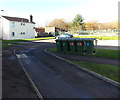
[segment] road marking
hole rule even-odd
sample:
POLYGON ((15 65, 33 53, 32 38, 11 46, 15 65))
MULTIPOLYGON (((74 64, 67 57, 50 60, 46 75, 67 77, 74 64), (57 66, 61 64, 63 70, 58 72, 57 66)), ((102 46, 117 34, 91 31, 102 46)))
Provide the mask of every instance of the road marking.
POLYGON ((27 55, 25 54, 16 54, 17 58, 27 58, 27 55))

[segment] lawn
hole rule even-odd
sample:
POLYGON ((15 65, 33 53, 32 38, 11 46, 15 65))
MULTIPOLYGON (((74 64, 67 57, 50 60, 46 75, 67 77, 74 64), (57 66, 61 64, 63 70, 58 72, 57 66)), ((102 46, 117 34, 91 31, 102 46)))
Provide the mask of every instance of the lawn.
POLYGON ((54 39, 56 38, 54 37, 40 37, 42 38, 38 38, 28 39, 23 39, 27 41, 32 41, 41 40, 54 39))
POLYGON ((21 40, 23 39, 19 40, 2 40, 2 43, 6 43, 13 44, 18 44, 18 42, 23 42, 27 40, 21 40))
POLYGON ((6 47, 16 45, 25 45, 29 43, 18 43, 21 42, 27 42, 32 41, 43 40, 50 39, 54 39, 56 37, 42 37, 40 38, 27 39, 23 39, 9 40, 2 40, 2 47, 6 47), (12 45, 7 45, 10 44, 12 45))
POLYGON ((38 38, 26 39, 22 39, 10 40, 2 40, 2 43, 14 43, 27 41, 31 41, 42 40, 51 39, 55 39, 55 37, 40 37, 42 38, 38 38))
POLYGON ((99 57, 109 58, 114 59, 120 59, 119 53, 120 55, 120 50, 116 50, 104 49, 96 49, 96 55, 92 55, 92 56, 99 57))
POLYGON ((91 70, 97 73, 109 78, 118 82, 120 82, 120 81, 118 77, 118 66, 109 65, 101 64, 94 63, 81 61, 71 60, 70 61, 72 62, 87 69, 91 70))
POLYGON ((25 42, 25 40, 2 40, 2 45, 1 43, 2 47, 8 47, 16 45, 26 45, 28 43, 18 43, 21 42, 25 42))
MULTIPOLYGON (((115 59, 120 59, 119 53, 120 55, 120 50, 116 50, 104 49, 98 49, 97 47, 96 52, 96 54, 94 55, 84 55, 85 56, 98 57, 106 58, 115 59)), ((73 53, 69 52, 60 52, 62 53, 71 54, 80 55, 84 56, 82 54, 76 53, 78 52, 73 53)), ((56 48, 52 48, 48 51, 55 52, 57 52, 57 49, 56 48)))

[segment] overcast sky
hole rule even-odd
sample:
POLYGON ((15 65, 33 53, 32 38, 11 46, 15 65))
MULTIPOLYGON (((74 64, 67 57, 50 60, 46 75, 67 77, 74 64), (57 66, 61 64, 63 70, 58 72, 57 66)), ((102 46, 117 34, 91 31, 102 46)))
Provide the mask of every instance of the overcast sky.
MULTIPOLYGON (((120 0, 0 0, 0 10, 4 10, 4 14, 5 15, 7 16, 18 17, 28 18, 29 20, 29 15, 31 14, 33 15, 33 19, 37 26, 42 26, 46 25, 51 21, 56 18, 61 18, 66 20, 67 22, 72 20, 77 14, 81 14, 83 16, 84 20, 84 21, 97 20, 99 21, 97 22, 108 22, 119 19, 118 18, 118 1, 120 0)), ((3 13, 0 12, 0 15, 3 14, 3 13)))

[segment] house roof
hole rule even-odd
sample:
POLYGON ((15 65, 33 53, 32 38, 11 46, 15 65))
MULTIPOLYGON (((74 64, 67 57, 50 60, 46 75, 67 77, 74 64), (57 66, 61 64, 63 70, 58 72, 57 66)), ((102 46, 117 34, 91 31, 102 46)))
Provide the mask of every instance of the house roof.
POLYGON ((25 18, 13 17, 5 16, 1 16, 3 17, 10 21, 14 21, 23 22, 29 22, 29 20, 25 18))

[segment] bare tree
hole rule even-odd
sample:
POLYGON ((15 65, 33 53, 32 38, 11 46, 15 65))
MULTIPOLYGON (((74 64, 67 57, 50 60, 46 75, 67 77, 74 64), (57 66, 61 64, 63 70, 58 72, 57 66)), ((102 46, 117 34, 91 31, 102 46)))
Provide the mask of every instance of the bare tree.
POLYGON ((61 29, 64 30, 68 30, 68 26, 67 21, 66 23, 64 19, 54 19, 53 21, 48 24, 48 26, 52 27, 56 27, 61 29))

